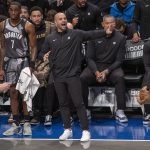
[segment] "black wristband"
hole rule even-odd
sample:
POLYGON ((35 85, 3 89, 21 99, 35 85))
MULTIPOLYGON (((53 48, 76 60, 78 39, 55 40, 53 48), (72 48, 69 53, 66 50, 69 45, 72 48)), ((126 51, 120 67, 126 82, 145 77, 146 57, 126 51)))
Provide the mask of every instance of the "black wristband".
POLYGON ((35 61, 30 61, 30 66, 33 70, 35 67, 35 61))

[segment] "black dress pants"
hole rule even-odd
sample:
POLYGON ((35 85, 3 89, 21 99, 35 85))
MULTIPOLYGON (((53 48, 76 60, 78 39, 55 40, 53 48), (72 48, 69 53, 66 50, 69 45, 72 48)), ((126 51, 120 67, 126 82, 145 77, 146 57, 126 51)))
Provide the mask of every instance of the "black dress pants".
MULTIPOLYGON (((124 74, 122 69, 120 68, 118 68, 114 70, 105 78, 107 78, 106 83, 106 84, 110 84, 110 83, 114 85, 115 86, 115 90, 117 103, 117 109, 121 109, 124 110, 125 108, 125 87, 124 74)), ((88 107, 88 97, 89 91, 88 87, 91 86, 93 86, 97 84, 101 85, 102 84, 104 85, 104 83, 98 83, 95 76, 88 67, 82 72, 82 73, 80 77, 82 83, 83 99, 84 102, 86 107, 88 107)))
POLYGON ((80 78, 78 76, 74 76, 76 77, 72 77, 63 79, 56 79, 54 83, 55 87, 59 102, 61 114, 65 129, 71 128, 70 111, 70 104, 68 96, 69 93, 70 95, 72 100, 75 107, 77 111, 78 116, 81 124, 81 128, 84 130, 88 130, 88 121, 84 104, 83 102, 82 91, 80 78))
POLYGON ((44 109, 45 115, 52 115, 53 112, 59 108, 59 104, 56 92, 54 85, 54 83, 51 83, 47 85, 46 88, 45 92, 44 105, 44 109))

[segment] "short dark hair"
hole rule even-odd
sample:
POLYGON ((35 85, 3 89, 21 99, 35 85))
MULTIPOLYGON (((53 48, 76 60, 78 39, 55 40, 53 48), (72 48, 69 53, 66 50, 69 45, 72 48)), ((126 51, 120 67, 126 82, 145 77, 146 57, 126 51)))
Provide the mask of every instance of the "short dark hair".
POLYGON ((116 18, 116 29, 120 29, 121 27, 126 28, 126 24, 125 21, 119 18, 116 18))
POLYGON ((21 8, 22 9, 24 9, 28 11, 29 13, 29 10, 27 6, 22 5, 21 8))
POLYGON ((49 21, 54 22, 54 17, 57 13, 57 11, 52 9, 48 11, 46 16, 46 20, 49 21))
POLYGON ((35 11, 40 11, 42 15, 43 13, 42 7, 41 9, 39 6, 33 6, 30 10, 30 16, 32 12, 35 11))
POLYGON ((20 3, 16 1, 12 1, 9 6, 10 8, 11 5, 15 5, 19 7, 20 10, 21 8, 21 4, 20 3))
POLYGON ((115 21, 115 17, 109 14, 107 14, 103 16, 103 20, 104 22, 106 18, 113 18, 115 21))

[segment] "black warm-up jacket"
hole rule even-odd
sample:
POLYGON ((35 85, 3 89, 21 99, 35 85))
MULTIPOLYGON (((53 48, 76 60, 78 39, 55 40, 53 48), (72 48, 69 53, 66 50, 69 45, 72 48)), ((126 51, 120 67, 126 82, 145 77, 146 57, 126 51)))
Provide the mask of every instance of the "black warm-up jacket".
POLYGON ((103 30, 86 31, 76 30, 70 30, 68 29, 64 32, 57 32, 57 31, 49 35, 46 39, 43 46, 41 54, 40 53, 41 59, 47 51, 51 51, 49 56, 49 60, 52 65, 52 71, 54 79, 61 78, 66 78, 80 75, 81 57, 81 45, 83 41, 93 40, 94 39, 99 38, 106 35, 105 31, 103 30))
POLYGON ((101 38, 94 41, 89 42, 87 47, 87 51, 88 65, 89 67, 92 71, 94 73, 97 71, 102 71, 106 69, 110 72, 117 68, 121 67, 121 64, 124 59, 125 53, 125 44, 126 40, 125 36, 120 33, 121 32, 114 31, 110 37, 101 37, 101 38))

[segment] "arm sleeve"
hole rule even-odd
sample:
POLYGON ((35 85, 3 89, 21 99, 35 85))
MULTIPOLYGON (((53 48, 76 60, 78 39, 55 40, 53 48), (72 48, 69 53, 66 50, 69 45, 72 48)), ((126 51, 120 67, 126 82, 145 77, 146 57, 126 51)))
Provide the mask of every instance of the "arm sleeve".
POLYGON ((95 42, 94 41, 90 41, 89 43, 88 41, 87 48, 87 58, 88 66, 93 73, 94 73, 98 70, 97 67, 97 66, 95 62, 95 57, 96 59, 95 53, 95 49, 94 51, 95 47, 95 43, 94 45, 95 42))
POLYGON ((88 41, 93 40, 106 36, 106 32, 103 30, 99 30, 87 31, 83 31, 79 30, 79 37, 83 38, 82 39, 82 41, 88 41))
POLYGON ((125 53, 125 47, 126 39, 124 36, 123 38, 120 42, 119 50, 117 54, 116 61, 113 63, 111 63, 113 64, 108 67, 108 71, 110 72, 119 67, 120 67, 124 59, 125 53))
POLYGON ((43 60, 44 55, 48 52, 49 52, 51 48, 50 47, 50 41, 49 43, 50 39, 49 36, 47 36, 42 46, 42 49, 39 54, 39 59, 42 60, 43 60))

